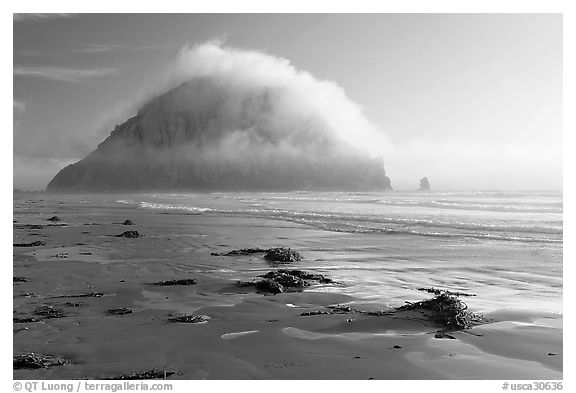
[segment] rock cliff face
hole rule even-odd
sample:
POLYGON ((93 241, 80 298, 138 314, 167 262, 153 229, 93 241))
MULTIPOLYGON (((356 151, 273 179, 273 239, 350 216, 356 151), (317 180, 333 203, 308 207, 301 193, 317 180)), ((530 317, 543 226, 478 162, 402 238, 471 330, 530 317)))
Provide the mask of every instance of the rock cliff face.
POLYGON ((391 190, 390 180, 385 174, 382 160, 370 158, 338 139, 321 117, 300 114, 292 108, 284 110, 282 106, 282 90, 273 88, 244 88, 240 93, 225 84, 209 78, 196 78, 152 100, 141 109, 136 116, 115 127, 110 136, 85 158, 62 169, 48 185, 47 191, 102 191, 189 190, 207 191, 218 190, 391 190))

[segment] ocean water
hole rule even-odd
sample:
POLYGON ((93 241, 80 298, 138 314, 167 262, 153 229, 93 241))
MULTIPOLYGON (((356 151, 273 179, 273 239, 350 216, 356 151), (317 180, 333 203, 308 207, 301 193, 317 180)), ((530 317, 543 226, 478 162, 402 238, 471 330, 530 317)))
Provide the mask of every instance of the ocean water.
POLYGON ((344 193, 292 192, 284 193, 148 194, 123 199, 119 198, 114 202, 161 213, 243 217, 270 219, 296 223, 339 235, 335 244, 328 246, 311 241, 307 251, 312 256, 302 267, 325 271, 344 284, 342 288, 319 288, 315 290, 345 292, 367 301, 375 301, 394 306, 422 298, 423 294, 414 289, 431 286, 466 291, 478 295, 465 301, 473 308, 486 312, 507 308, 562 313, 562 284, 563 204, 561 193, 547 192, 438 192, 344 193))
MULTIPOLYGON (((221 226, 218 230, 224 233, 230 218, 247 218, 268 223, 278 222, 278 226, 290 224, 302 236, 288 237, 279 244, 300 250, 306 257, 297 267, 329 274, 342 285, 310 288, 314 291, 331 291, 353 295, 361 301, 396 306, 430 296, 416 289, 423 287, 435 287, 468 292, 477 295, 464 300, 475 311, 488 312, 505 309, 562 313, 563 202, 562 193, 546 192, 393 192, 383 193, 291 192, 286 193, 219 193, 201 194, 185 193, 52 196, 45 194, 41 198, 53 200, 54 206, 73 205, 95 212, 112 208, 126 209, 153 215, 189 217, 190 228, 194 227, 194 216, 221 226), (298 228, 314 229, 300 232, 298 228)), ((254 269, 270 269, 267 265, 255 268, 254 264, 231 258, 212 258, 209 263, 214 274, 230 279, 255 277, 254 269)), ((262 246, 266 241, 266 233, 251 239, 241 247, 262 246)), ((182 263, 191 263, 187 255, 182 252, 182 263)), ((179 244, 172 239, 170 243, 186 246, 186 238, 179 244)), ((19 212, 20 206, 15 200, 15 213, 19 212)))
POLYGON ((297 192, 293 193, 252 193, 176 194, 155 194, 143 196, 137 200, 118 200, 119 203, 138 203, 139 208, 213 215, 234 215, 277 219, 300 223, 335 232, 397 234, 443 238, 489 239, 513 242, 533 242, 545 244, 562 243, 563 227, 562 214, 563 210, 562 193, 513 193, 491 192, 453 193, 321 193, 297 192))

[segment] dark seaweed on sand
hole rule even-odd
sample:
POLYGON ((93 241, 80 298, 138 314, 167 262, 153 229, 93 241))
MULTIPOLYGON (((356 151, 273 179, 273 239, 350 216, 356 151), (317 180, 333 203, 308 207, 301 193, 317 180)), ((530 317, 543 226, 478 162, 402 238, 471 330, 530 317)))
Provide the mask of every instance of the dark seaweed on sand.
POLYGON ((268 250, 260 248, 246 248, 244 249, 233 250, 231 251, 223 254, 217 253, 212 253, 212 255, 216 255, 235 256, 243 256, 260 253, 264 253, 268 250))
POLYGON ((324 315, 329 315, 333 313, 329 311, 314 310, 316 311, 314 311, 304 312, 299 315, 303 316, 307 316, 324 315))
POLYGON ((278 269, 280 270, 268 272, 266 275, 262 275, 259 277, 269 278, 273 279, 281 275, 289 275, 297 277, 303 280, 310 280, 317 281, 320 283, 334 283, 333 280, 320 274, 315 274, 306 272, 301 270, 285 269, 278 269))
POLYGON ((48 368, 48 367, 64 365, 66 363, 62 359, 56 358, 52 356, 44 356, 33 353, 27 353, 14 356, 13 361, 13 369, 31 369, 48 368))
POLYGON ((118 308, 114 309, 108 309, 107 312, 108 314, 113 315, 125 315, 130 314, 134 311, 132 309, 128 308, 118 308))
POLYGON ((307 280, 316 281, 320 283, 335 283, 331 279, 319 274, 314 274, 299 270, 280 269, 275 271, 271 271, 263 275, 258 276, 264 279, 249 281, 240 281, 236 284, 240 287, 255 287, 257 291, 275 294, 291 291, 301 291, 310 284, 307 280))
POLYGON ((32 229, 37 230, 42 229, 46 226, 43 225, 35 224, 19 224, 14 226, 17 229, 32 229))
POLYGON ((452 291, 439 289, 437 288, 431 287, 429 288, 416 288, 420 291, 422 291, 430 293, 435 295, 439 295, 443 293, 445 293, 452 296, 463 296, 467 297, 476 296, 475 294, 470 294, 463 292, 452 291))
POLYGON ((217 256, 221 255, 230 256, 245 256, 255 254, 264 254, 264 258, 269 261, 280 262, 289 262, 300 261, 304 258, 297 252, 293 251, 289 248, 281 247, 276 248, 264 249, 258 247, 256 248, 249 248, 234 250, 223 254, 217 253, 211 253, 217 256))
POLYGON ((153 285, 162 286, 169 286, 190 285, 196 285, 198 280, 194 279, 172 279, 174 280, 169 280, 157 282, 153 283, 153 285))
POLYGON ((126 231, 121 234, 115 236, 115 237, 132 238, 138 238, 142 236, 138 231, 126 231))
POLYGON ((397 311, 413 310, 420 311, 425 311, 431 313, 430 318, 433 321, 442 325, 448 329, 465 329, 470 328, 473 324, 482 322, 483 316, 467 311, 468 306, 449 291, 440 291, 434 298, 421 301, 414 303, 409 303, 403 306, 397 308, 397 311))
POLYGON ((178 323, 200 323, 207 322, 209 318, 210 317, 208 317, 204 315, 181 315, 181 316, 169 318, 170 323, 171 322, 178 323))
POLYGON ((27 247, 42 246, 47 244, 43 241, 38 240, 30 243, 14 243, 13 246, 16 247, 27 247))
POLYGON ((81 294, 73 295, 65 295, 55 296, 52 298, 99 298, 105 295, 102 293, 97 292, 97 293, 92 292, 90 293, 81 294))
POLYGON ((136 380, 157 379, 164 379, 178 373, 171 371, 156 369, 147 370, 147 371, 139 372, 135 372, 130 374, 113 377, 106 377, 101 379, 106 380, 136 380))
POLYGON ((62 318, 66 316, 63 310, 49 305, 45 305, 45 306, 38 307, 34 312, 34 314, 42 317, 45 319, 49 319, 62 318))
POLYGON ((22 316, 13 315, 13 323, 31 323, 38 322, 41 320, 34 317, 26 316, 20 317, 22 316))
POLYGON ((293 251, 289 248, 273 248, 267 250, 264 258, 269 261, 282 262, 289 262, 300 261, 304 258, 297 252, 293 251))
POLYGON ((27 279, 25 277, 21 277, 15 276, 13 278, 13 283, 18 282, 27 282, 27 279))

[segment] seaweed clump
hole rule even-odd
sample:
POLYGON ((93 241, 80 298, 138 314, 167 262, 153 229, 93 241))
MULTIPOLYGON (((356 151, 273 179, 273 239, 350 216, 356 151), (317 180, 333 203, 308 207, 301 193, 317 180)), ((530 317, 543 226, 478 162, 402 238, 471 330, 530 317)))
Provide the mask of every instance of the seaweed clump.
POLYGON ((329 278, 319 274, 314 274, 299 270, 294 270, 280 269, 275 271, 271 271, 261 276, 262 280, 244 281, 237 282, 237 285, 241 287, 255 287, 257 291, 261 292, 274 294, 286 292, 302 291, 306 287, 311 285, 307 280, 317 281, 319 283, 334 283, 334 281, 329 278))
POLYGON ((43 241, 37 240, 39 241, 36 241, 28 243, 14 243, 13 246, 16 247, 28 247, 43 246, 47 244, 43 241))
POLYGON ((51 356, 43 356, 33 353, 26 353, 24 354, 16 355, 13 359, 13 369, 34 369, 47 368, 53 366, 58 366, 66 364, 62 359, 55 358, 51 356))
MULTIPOLYGON (((267 250, 258 247, 256 248, 248 248, 236 250, 233 250, 224 254, 226 256, 243 256, 260 253, 265 253, 267 250)), ((214 253, 212 254, 216 254, 218 253, 214 253)))
POLYGON ((248 248, 233 250, 223 254, 215 252, 211 253, 211 255, 218 256, 245 256, 255 254, 264 254, 264 259, 268 261, 277 262, 281 262, 285 263, 299 261, 303 259, 301 255, 297 252, 293 251, 289 248, 282 247, 266 249, 257 247, 255 248, 248 248))
POLYGON ((46 305, 44 306, 38 307, 34 312, 35 315, 43 317, 45 319, 53 319, 67 317, 62 309, 56 308, 50 305, 46 305))
POLYGON ((115 236, 115 237, 132 238, 138 238, 142 236, 138 231, 126 231, 121 234, 115 236))
POLYGON ((120 315, 120 316, 129 314, 133 313, 133 310, 129 308, 126 308, 122 307, 124 308, 108 309, 107 312, 108 314, 113 315, 120 315))
POLYGON ((482 315, 477 314, 467 311, 468 307, 465 303, 458 299, 459 294, 449 291, 435 290, 436 296, 431 299, 429 299, 413 303, 409 303, 396 309, 398 311, 414 310, 428 313, 430 319, 434 322, 442 325, 447 329, 456 330, 467 329, 482 321, 482 315))
POLYGON ((135 380, 158 379, 164 379, 178 373, 171 371, 155 369, 148 370, 141 372, 135 372, 130 374, 122 375, 115 377, 108 377, 102 378, 105 380, 135 380))
POLYGON ((170 286, 191 285, 195 285, 197 284, 197 280, 192 278, 193 279, 175 279, 157 282, 153 283, 153 285, 162 286, 170 286))
POLYGON ((281 262, 287 263, 288 262, 300 261, 304 258, 297 252, 293 251, 289 248, 285 248, 281 247, 282 248, 272 248, 265 251, 264 259, 268 261, 281 262))
POLYGON ((179 323, 190 323, 194 324, 199 323, 204 323, 208 321, 209 317, 205 315, 182 315, 177 317, 173 317, 169 319, 170 322, 179 323))

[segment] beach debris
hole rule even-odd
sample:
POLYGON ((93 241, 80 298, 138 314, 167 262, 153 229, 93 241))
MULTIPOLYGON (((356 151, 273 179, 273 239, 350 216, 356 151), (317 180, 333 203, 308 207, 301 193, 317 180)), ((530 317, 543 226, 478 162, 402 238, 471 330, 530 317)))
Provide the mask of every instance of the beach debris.
POLYGON ((48 355, 40 355, 33 353, 26 353, 14 356, 13 361, 13 369, 37 369, 63 365, 66 363, 63 359, 58 358, 48 355))
POLYGON ((58 308, 56 308, 50 305, 46 305, 44 306, 38 307, 34 312, 35 315, 43 317, 45 319, 51 319, 62 318, 66 316, 63 310, 58 308))
POLYGON ((264 278, 262 280, 244 281, 240 281, 236 284, 241 287, 255 287, 258 291, 263 292, 276 294, 288 291, 301 291, 311 284, 306 280, 311 280, 326 283, 333 283, 332 280, 322 275, 309 273, 299 270, 294 270, 280 269, 275 271, 271 271, 258 277, 264 278))
POLYGON ((46 226, 42 225, 36 224, 18 224, 20 225, 15 225, 16 229, 30 229, 37 230, 42 229, 46 226))
POLYGON ((58 254, 50 255, 50 258, 59 258, 63 259, 68 258, 69 254, 70 253, 60 253, 58 254))
POLYGON ((86 256, 92 255, 92 252, 79 252, 79 255, 86 256))
POLYGON ((141 372, 135 372, 130 374, 113 377, 106 377, 101 379, 108 380, 135 380, 158 379, 165 379, 171 376, 178 374, 177 372, 165 370, 157 369, 156 368, 141 372))
POLYGON ((115 236, 115 237, 132 238, 138 238, 141 236, 143 236, 137 231, 126 231, 121 234, 115 236))
POLYGON ((463 292, 452 291, 439 289, 437 288, 431 287, 429 288, 417 288, 418 291, 422 291, 430 293, 435 295, 439 295, 443 293, 447 294, 451 296, 463 296, 467 297, 476 296, 476 294, 470 294, 463 292))
POLYGON ((56 216, 53 216, 49 218, 48 217, 47 221, 56 222, 61 221, 61 219, 60 218, 56 216))
POLYGON ((271 293, 275 294, 284 292, 285 290, 283 285, 279 283, 272 279, 263 279, 265 280, 260 280, 254 283, 255 286, 258 291, 271 293))
POLYGON ((14 243, 13 246, 16 247, 28 247, 43 246, 47 244, 43 241, 38 240, 30 243, 14 243))
POLYGON ((549 353, 548 351, 547 356, 554 356, 557 354, 550 352, 549 353))
POLYGON ((440 324, 447 329, 452 329, 456 330, 469 328, 476 323, 480 323, 484 316, 467 311, 468 306, 457 298, 457 295, 452 295, 450 291, 441 291, 433 298, 413 303, 407 302, 407 304, 397 308, 396 311, 416 310, 425 313, 434 322, 440 324))
POLYGON ((268 251, 266 249, 258 248, 244 248, 246 249, 233 250, 224 254, 214 253, 213 254, 229 256, 244 256, 259 253, 264 253, 268 251))
POLYGON ((392 315, 393 313, 393 311, 376 310, 377 311, 357 311, 360 313, 365 314, 371 316, 379 316, 392 315))
POLYGON ((193 278, 191 279, 175 279, 157 282, 156 282, 151 285, 164 286, 176 286, 191 285, 195 285, 197 284, 197 280, 193 278))
POLYGON ((134 311, 132 309, 128 308, 118 308, 114 309, 108 309, 107 312, 108 314, 113 315, 118 315, 122 316, 123 315, 130 314, 134 311))
POLYGON ((391 348, 397 349, 401 349, 403 347, 399 345, 395 345, 391 348))
POLYGON ((266 274, 259 277, 272 278, 281 275, 288 275, 297 277, 303 280, 310 280, 317 281, 320 283, 334 283, 333 280, 320 274, 316 274, 310 273, 300 270, 282 269, 278 269, 280 270, 274 271, 269 272, 266 274))
POLYGON ((304 258, 297 252, 293 251, 289 248, 274 248, 266 250, 264 257, 267 261, 282 262, 289 262, 300 261, 304 258))
POLYGON ((216 256, 245 256, 255 254, 264 254, 264 259, 275 262, 285 262, 283 263, 298 261, 302 261, 302 257, 297 251, 293 251, 289 248, 282 247, 265 249, 257 247, 258 248, 246 248, 242 249, 234 250, 224 253, 212 252, 211 255, 216 256))
POLYGON ((34 317, 28 316, 17 316, 15 311, 13 314, 13 323, 31 323, 38 322, 41 320, 34 317))
POLYGON ((285 287, 294 288, 298 289, 302 289, 309 284, 301 278, 295 275, 283 272, 277 271, 272 271, 264 275, 258 277, 268 278, 285 287))
POLYGON ((348 314, 346 313, 356 312, 350 306, 332 305, 330 306, 325 306, 330 309, 331 309, 332 313, 339 314, 348 314))
POLYGON ((124 225, 133 225, 133 222, 131 220, 127 219, 121 224, 124 225))
POLYGON ((300 315, 303 316, 307 316, 324 315, 329 315, 333 313, 330 311, 326 311, 316 310, 314 311, 310 311, 301 313, 300 315))
POLYGON ((66 295, 54 296, 51 298, 99 298, 103 296, 104 296, 104 294, 99 292, 90 292, 90 293, 71 295, 66 295))
POLYGON ((13 279, 13 283, 16 282, 27 282, 27 278, 18 276, 14 276, 13 279))
POLYGON ((209 316, 203 315, 196 315, 190 314, 188 315, 183 315, 175 317, 169 318, 170 323, 171 322, 178 323, 190 323, 194 324, 199 323, 203 323, 207 322, 210 318, 209 316))

